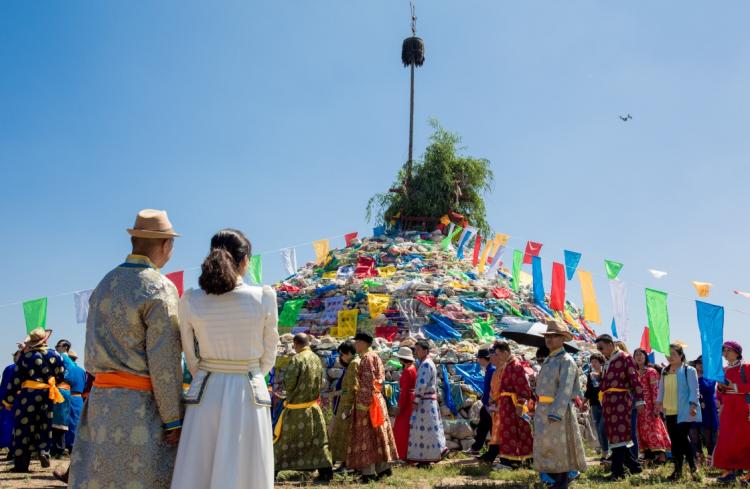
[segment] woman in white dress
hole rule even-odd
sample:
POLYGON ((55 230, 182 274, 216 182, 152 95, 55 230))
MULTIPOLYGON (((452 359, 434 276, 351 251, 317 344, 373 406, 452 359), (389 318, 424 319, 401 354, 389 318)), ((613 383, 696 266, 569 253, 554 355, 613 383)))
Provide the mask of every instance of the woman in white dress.
POLYGON ((274 365, 278 340, 276 295, 270 287, 249 286, 241 280, 247 269, 251 252, 250 243, 240 231, 225 228, 212 238, 210 253, 203 263, 198 290, 192 289, 186 292, 180 302, 179 313, 182 342, 187 365, 194 378, 185 400, 187 406, 171 489, 272 489, 274 480, 274 456, 270 409, 271 401, 264 377, 274 365))

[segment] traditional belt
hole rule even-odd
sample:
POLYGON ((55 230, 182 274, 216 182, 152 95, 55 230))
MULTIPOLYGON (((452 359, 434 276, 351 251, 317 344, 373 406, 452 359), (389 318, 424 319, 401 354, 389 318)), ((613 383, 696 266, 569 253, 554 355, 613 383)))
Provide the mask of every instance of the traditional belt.
POLYGON ((318 404, 319 400, 318 399, 305 403, 299 403, 291 404, 285 401, 283 405, 284 407, 274 429, 274 438, 273 442, 274 444, 280 439, 282 430, 283 421, 287 410, 307 409, 314 406, 318 404))
POLYGON ((93 387, 102 388, 119 388, 147 392, 153 392, 153 386, 150 377, 138 375, 126 372, 103 372, 95 374, 95 379, 93 383, 93 387))
POLYGON ((75 392, 70 394, 72 395, 70 396, 75 397, 82 397, 82 393, 78 392, 75 392))
POLYGON ((54 377, 50 377, 47 383, 30 380, 24 381, 21 385, 22 388, 32 389, 39 390, 49 390, 49 399, 56 403, 61 403, 65 400, 58 387, 56 384, 56 381, 54 377))
POLYGON ((70 391, 71 389, 71 387, 69 383, 65 382, 61 382, 58 386, 58 388, 62 390, 66 390, 70 391))
POLYGON ((554 403, 554 398, 550 396, 540 396, 538 400, 539 403, 546 404, 550 404, 554 403))
POLYGON ((248 372, 257 373, 261 373, 259 359, 243 360, 229 360, 209 359, 201 358, 199 364, 200 369, 210 372, 234 374, 247 374, 248 372))
POLYGON ((631 391, 629 389, 619 388, 610 388, 603 391, 600 391, 598 396, 599 400, 600 404, 601 403, 606 393, 626 393, 631 391))
POLYGON ((501 392, 500 396, 503 397, 510 397, 514 405, 514 406, 519 407, 519 406, 523 407, 523 412, 526 413, 528 412, 528 408, 525 403, 519 405, 517 393, 513 392, 501 392))

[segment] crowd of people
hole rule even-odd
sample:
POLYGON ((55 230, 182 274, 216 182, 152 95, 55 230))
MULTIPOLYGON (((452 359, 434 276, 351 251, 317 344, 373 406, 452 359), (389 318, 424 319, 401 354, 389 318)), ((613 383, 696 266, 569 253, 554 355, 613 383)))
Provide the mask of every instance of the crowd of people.
MULTIPOLYGON (((164 211, 143 210, 130 230, 132 253, 103 278, 91 295, 86 333, 85 370, 78 366, 69 341, 60 340, 54 350, 47 346, 51 330, 33 329, 14 355, 14 363, 3 372, 0 443, 8 447, 16 472, 27 472, 34 456, 47 468, 52 457, 71 452, 70 468, 55 473, 72 488, 104 487, 141 489, 272 488, 279 470, 317 472, 318 481, 330 481, 337 470, 350 472, 367 482, 389 477, 396 462, 427 467, 443 459, 448 452, 439 402, 438 376, 429 341, 418 338, 413 348, 401 347, 396 354, 402 365, 398 403, 392 424, 383 390, 385 371, 381 358, 372 349, 373 337, 363 331, 337 346, 343 372, 335 386, 330 424, 321 406, 323 375, 321 361, 310 349, 311 338, 302 332, 293 337, 294 356, 283 371, 282 392, 270 392, 267 377, 276 363, 278 310, 274 289, 247 285, 243 280, 252 255, 250 241, 239 231, 227 228, 214 235, 196 289, 187 290, 180 300, 175 286, 159 272, 171 258, 176 234, 164 211), (279 416, 272 422, 271 406, 281 401, 279 416)), ((703 378, 700 358, 688 365, 682 345, 671 345, 668 366, 656 368, 642 349, 632 355, 609 335, 600 335, 587 364, 581 365, 564 347, 573 336, 562 322, 550 318, 534 364, 516 355, 508 342, 501 340, 479 350, 476 360, 485 371, 482 406, 475 428, 475 443, 466 451, 498 469, 534 468, 551 488, 564 488, 587 467, 584 449, 585 430, 593 427, 603 463, 610 464, 612 481, 643 471, 644 463, 674 462, 673 481, 681 480, 685 462, 696 480, 701 462, 724 470, 719 481, 750 483, 750 368, 742 362, 742 346, 730 340, 724 344, 725 382, 718 383, 703 378)))

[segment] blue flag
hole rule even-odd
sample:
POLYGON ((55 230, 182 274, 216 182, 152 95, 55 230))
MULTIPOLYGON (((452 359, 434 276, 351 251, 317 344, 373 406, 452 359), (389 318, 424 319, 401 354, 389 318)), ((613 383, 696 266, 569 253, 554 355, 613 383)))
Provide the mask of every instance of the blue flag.
POLYGON ((722 366, 723 340, 724 316, 724 308, 719 306, 700 301, 696 301, 698 322, 701 337, 702 351, 702 359, 704 372, 703 376, 708 379, 720 382, 724 382, 724 372, 722 366))
POLYGON ((582 254, 577 252, 566 250, 564 250, 564 255, 566 271, 567 279, 572 280, 576 270, 581 258, 582 254))
POLYGON ((463 259, 464 257, 464 248, 473 234, 472 230, 468 229, 467 229, 464 234, 464 235, 459 244, 459 246, 457 252, 457 258, 459 259, 463 259))
POLYGON ((442 371, 444 394, 444 403, 450 410, 455 416, 459 412, 455 404, 452 394, 449 381, 448 373, 445 364, 441 364, 442 371))
POLYGON ((611 330, 613 338, 618 338, 616 324, 614 317, 612 320, 611 326, 611 330))
POLYGON ((533 256, 532 260, 533 293, 535 302, 540 305, 545 305, 545 296, 542 273, 541 258, 537 256, 533 256))
POLYGON ((382 225, 373 228, 373 233, 374 237, 376 237, 383 236, 385 233, 385 227, 386 226, 382 225))

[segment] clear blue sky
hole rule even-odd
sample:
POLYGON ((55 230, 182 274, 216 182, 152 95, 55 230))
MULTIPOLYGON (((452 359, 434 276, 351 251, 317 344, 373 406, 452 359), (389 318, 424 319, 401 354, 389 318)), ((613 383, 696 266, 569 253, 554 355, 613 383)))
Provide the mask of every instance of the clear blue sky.
MULTIPOLYGON (((207 251, 210 235, 223 226, 239 227, 251 237, 257 251, 370 228, 363 218, 367 197, 388 187, 407 154, 408 72, 400 63, 401 41, 409 34, 408 1, 221 2, 31 2, 9 0, 0 4, 0 219, 2 223, 0 305, 91 287, 128 253, 127 228, 140 207, 165 208, 183 236, 166 271, 197 267, 207 251)), ((470 154, 490 159, 498 182, 486 205, 495 230, 513 235, 510 245, 520 248, 528 239, 541 241, 547 281, 552 260, 561 260, 564 247, 584 253, 582 267, 593 271, 607 331, 610 317, 610 300, 602 262, 605 257, 625 263, 621 278, 630 284, 631 343, 636 342, 646 321, 643 285, 669 290, 673 337, 688 341, 690 358, 699 351, 692 279, 715 283, 710 301, 750 312, 750 301, 731 294, 734 288, 749 290, 746 220, 750 146, 750 39, 747 34, 750 3, 740 0, 720 3, 691 0, 608 2, 524 2, 431 0, 418 2, 419 33, 426 40, 426 65, 418 71, 415 145, 420 155, 429 136, 429 116, 462 135, 470 154), (667 270, 671 275, 656 282, 645 269, 667 270), (623 124, 616 116, 631 112, 633 120, 623 124)), ((82 351, 83 327, 75 324, 72 295, 49 299, 49 325, 82 351)), ((21 305, 0 308, 0 350, 9 353, 24 331, 21 305)), ((726 335, 750 346, 750 316, 727 310, 726 335)), ((266 281, 282 277, 278 257, 266 256, 266 281)), ((577 278, 570 286, 570 297, 579 300, 577 278)), ((300 261, 313 255, 307 246, 299 249, 300 261)))

